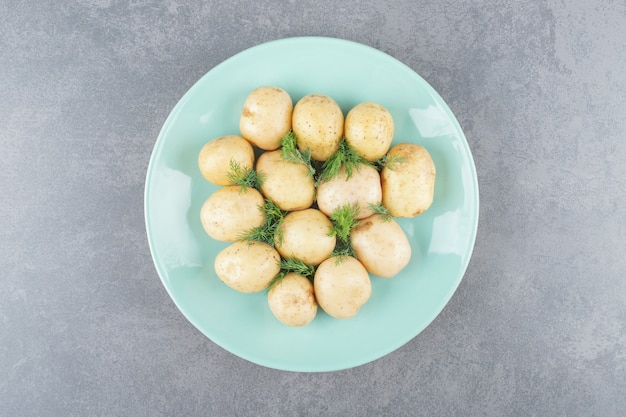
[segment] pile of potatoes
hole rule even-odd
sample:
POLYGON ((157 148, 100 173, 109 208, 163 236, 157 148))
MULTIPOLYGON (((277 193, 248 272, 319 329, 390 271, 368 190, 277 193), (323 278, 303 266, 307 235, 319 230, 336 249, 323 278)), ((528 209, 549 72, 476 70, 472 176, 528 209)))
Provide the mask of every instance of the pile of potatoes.
POLYGON ((294 106, 290 95, 282 88, 261 85, 246 97, 240 116, 240 135, 228 135, 211 140, 202 147, 198 157, 199 170, 207 181, 222 187, 207 198, 200 211, 202 225, 209 236, 219 241, 233 242, 216 256, 214 268, 218 278, 233 289, 245 293, 258 292, 269 288, 268 303, 271 311, 278 320, 289 326, 304 326, 315 318, 319 306, 332 317, 343 319, 354 316, 370 297, 372 290, 370 274, 382 278, 392 278, 410 262, 411 247, 403 230, 393 217, 414 217, 426 211, 433 201, 436 168, 428 151, 418 144, 403 143, 392 146, 394 124, 390 112, 379 104, 368 102, 359 103, 344 116, 339 106, 332 98, 322 94, 310 94, 300 99, 294 106), (351 213, 341 232, 339 224, 340 213, 351 213), (248 183, 236 182, 242 172, 255 180, 248 183), (295 146, 287 150, 287 137, 295 139, 295 146))

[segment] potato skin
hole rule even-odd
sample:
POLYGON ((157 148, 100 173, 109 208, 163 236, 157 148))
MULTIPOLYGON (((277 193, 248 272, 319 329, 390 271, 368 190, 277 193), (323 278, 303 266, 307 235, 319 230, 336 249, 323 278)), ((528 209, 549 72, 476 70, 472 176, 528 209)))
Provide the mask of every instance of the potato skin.
POLYGON ((436 169, 430 154, 422 145, 404 143, 393 146, 387 155, 401 158, 405 161, 396 163, 391 167, 384 167, 381 172, 382 194, 382 202, 392 216, 403 218, 415 217, 423 213, 431 206, 434 196, 436 169))
POLYGON ((268 287, 271 282, 280 270, 280 256, 276 250, 266 243, 257 241, 251 241, 249 242, 236 242, 219 252, 214 263, 215 272, 220 280, 233 289, 245 293, 252 293, 261 291, 268 287))
POLYGON ((230 181, 228 177, 230 170, 230 163, 233 161, 242 167, 250 168, 254 167, 254 162, 255 158, 253 148, 251 144, 241 136, 233 135, 227 135, 212 140, 208 142, 202 147, 198 156, 198 164, 200 171, 204 178, 214 184, 222 186, 230 185, 230 181))
POLYGON ((249 188, 244 191, 240 186, 233 185, 221 188, 208 197, 201 209, 200 216, 203 227, 209 236, 220 241, 236 241, 243 232, 262 225, 265 221, 265 214, 259 209, 265 202, 263 196, 255 189, 249 188))
POLYGON ((252 91, 247 97, 242 108, 239 125, 242 136, 251 143, 261 149, 266 150, 276 150, 280 145, 280 141, 283 137, 291 128, 291 123, 293 108, 293 103, 289 94, 284 90, 278 87, 272 86, 261 86, 252 91))
POLYGON ((320 307, 332 317, 343 319, 353 317, 371 296, 372 290, 371 281, 368 273, 364 266, 354 257, 347 256, 341 259, 330 258, 319 264, 314 277, 314 283, 315 295, 320 307))
POLYGON ((391 218, 379 214, 375 214, 361 221, 351 232, 350 239, 358 259, 369 272, 381 278, 391 278, 401 271, 409 263, 411 256, 411 247, 406 235, 398 223, 391 218))
POLYGON ((268 304, 273 315, 284 324, 294 327, 300 327, 308 324, 315 318, 318 307, 314 293, 313 285, 306 277, 290 271, 287 275, 272 286, 268 293, 268 304))
POLYGON ((304 97, 297 102, 293 110, 292 121, 292 129, 297 138, 297 145, 300 150, 304 152, 311 148, 311 157, 318 161, 324 161, 338 150, 340 141, 343 135, 344 123, 344 117, 341 109, 337 103, 331 98, 322 94, 311 94, 304 97))
POLYGON ((364 102, 357 105, 350 110, 346 116, 344 130, 347 143, 353 147, 362 157, 371 162, 373 162, 385 155, 389 149, 393 140, 394 130, 394 122, 391 114, 386 108, 376 103, 370 102, 364 102))
POLYGON ((300 210, 308 208, 313 204, 315 193, 315 184, 312 175, 309 174, 309 170, 305 165, 284 161, 281 155, 281 150, 277 150, 263 153, 258 159, 256 169, 258 173, 262 173, 265 178, 260 188, 263 195, 271 200, 283 210, 288 211, 300 210))
POLYGON ((340 168, 339 174, 330 180, 319 184, 317 190, 317 203, 320 210, 329 217, 338 208, 348 204, 352 205, 357 203, 359 207, 359 212, 356 218, 361 219, 369 216, 373 214, 372 210, 369 208, 369 204, 379 204, 382 200, 382 190, 380 176, 376 169, 367 165, 361 165, 359 169, 352 170, 352 175, 348 180, 344 167, 340 168))
POLYGON ((335 247, 336 241, 336 236, 329 236, 329 233, 332 229, 332 222, 320 211, 313 208, 303 210, 290 212, 285 217, 275 237, 275 247, 283 258, 288 258, 293 257, 309 265, 317 265, 329 257, 335 247))

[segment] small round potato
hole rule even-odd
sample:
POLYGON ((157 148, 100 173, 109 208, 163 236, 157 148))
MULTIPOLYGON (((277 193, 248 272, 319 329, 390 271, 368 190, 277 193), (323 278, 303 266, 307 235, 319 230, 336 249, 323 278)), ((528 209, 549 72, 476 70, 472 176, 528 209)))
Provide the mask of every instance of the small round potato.
POLYGON ((254 145, 263 150, 275 150, 280 146, 280 142, 283 137, 291 128, 293 105, 290 95, 284 90, 280 88, 272 86, 261 86, 252 91, 245 100, 242 110, 240 120, 240 129, 242 136, 254 145))
POLYGON ((333 226, 330 220, 320 211, 316 209, 311 208, 303 210, 290 212, 286 215, 275 236, 275 247, 283 258, 294 258, 300 260, 306 264, 315 266, 319 264, 330 256, 335 247, 336 241, 336 237, 330 234, 333 226))
POLYGON ((423 213, 432 205, 434 194, 436 171, 434 163, 428 151, 420 145, 405 143, 396 145, 387 154, 391 156, 401 158, 402 162, 395 163, 390 167, 384 167, 381 171, 382 195, 382 202, 392 216, 405 218, 414 217, 423 213))
POLYGON ((260 192, 252 188, 243 189, 239 186, 234 185, 220 188, 209 197, 202 206, 200 214, 202 225, 209 236, 220 241, 237 241, 241 234, 255 227, 261 226, 265 221, 265 214, 260 208, 265 202, 260 192))
POLYGON ((371 296, 372 288, 370 277, 364 266, 354 257, 347 256, 340 259, 330 258, 320 264, 317 269, 314 278, 314 285, 315 295, 320 307, 332 317, 343 319, 353 317, 371 296))
POLYGON ((268 304, 273 315, 284 324, 294 327, 300 327, 308 324, 315 318, 317 311, 317 304, 314 293, 313 284, 305 277, 294 272, 290 272, 272 286, 268 293, 268 304))
POLYGON ((251 144, 241 136, 233 135, 228 135, 211 140, 202 147, 198 157, 198 162, 199 168, 204 178, 214 184, 222 186, 230 185, 230 181, 228 175, 231 170, 231 162, 237 163, 240 167, 249 169, 253 167, 255 158, 253 148, 251 144))
POLYGON ((319 184, 317 190, 317 203, 320 210, 330 217, 335 210, 347 204, 351 205, 358 204, 359 212, 356 218, 361 219, 373 215, 370 204, 376 205, 381 203, 382 199, 382 191, 381 187, 380 176, 377 170, 370 166, 361 164, 359 169, 353 169, 351 177, 347 180, 347 175, 344 168, 340 168, 339 174, 330 180, 319 184))
POLYGON ((352 108, 348 113, 345 120, 345 136, 347 143, 355 149, 357 153, 367 160, 373 162, 385 155, 391 145, 394 133, 394 124, 393 119, 389 111, 384 107, 378 104, 370 102, 363 102, 352 108))
POLYGON ((292 119, 292 129, 297 138, 297 145, 300 150, 304 152, 310 149, 312 158, 318 161, 325 161, 334 153, 338 150, 341 139, 343 135, 344 121, 344 117, 341 109, 337 103, 331 98, 322 94, 310 94, 299 100, 294 107, 292 119))
POLYGON ((381 278, 391 278, 403 269, 409 263, 411 256, 411 247, 406 235, 398 223, 389 216, 375 214, 363 220, 351 231, 350 238, 353 247, 358 259, 369 272, 381 278))
POLYGON ((264 175, 264 180, 260 188, 263 195, 272 200, 281 210, 290 211, 300 210, 308 208, 313 204, 315 193, 315 184, 312 175, 310 175, 309 170, 305 165, 290 162, 283 159, 281 155, 281 150, 277 150, 263 153, 258 159, 256 168, 257 172, 264 175))
POLYGON ((246 293, 252 293, 261 291, 269 286, 271 282, 280 270, 280 256, 276 250, 266 243, 257 241, 252 241, 248 242, 236 242, 222 250, 216 257, 214 264, 216 274, 225 284, 235 290, 246 293))

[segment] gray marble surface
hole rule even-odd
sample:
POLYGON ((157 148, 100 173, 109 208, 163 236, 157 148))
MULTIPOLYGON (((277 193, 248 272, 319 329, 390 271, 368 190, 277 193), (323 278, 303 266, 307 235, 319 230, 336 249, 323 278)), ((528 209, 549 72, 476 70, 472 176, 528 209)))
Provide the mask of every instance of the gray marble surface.
POLYGON ((0 373, 0 416, 451 416, 622 416, 626 407, 626 279, 626 3, 617 0, 510 2, 464 1, 218 1, 198 2, 119 0, 41 2, 7 0, 0 2, 0 373), (474 154, 480 186, 481 212, 475 252, 464 279, 445 310, 424 332, 390 355, 354 369, 320 374, 281 372, 247 362, 218 347, 188 323, 167 295, 153 265, 146 239, 143 212, 143 189, 149 158, 161 125, 179 98, 203 74, 231 55, 265 41, 306 34, 346 38, 378 48, 409 65, 437 89, 456 114, 474 154))

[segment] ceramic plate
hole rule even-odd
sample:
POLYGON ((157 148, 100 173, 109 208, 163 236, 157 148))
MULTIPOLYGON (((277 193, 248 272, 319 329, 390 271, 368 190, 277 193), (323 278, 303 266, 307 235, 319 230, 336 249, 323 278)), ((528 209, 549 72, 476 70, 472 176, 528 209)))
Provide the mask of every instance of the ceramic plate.
POLYGON ((148 238, 156 269, 171 298, 189 321, 216 344, 246 360, 268 367, 292 371, 329 371, 349 368, 375 360, 395 350, 415 337, 442 311, 461 281, 473 251, 478 219, 478 186, 472 155, 459 124, 445 102, 427 82, 403 63, 373 48, 349 41, 328 38, 307 37, 283 39, 255 46, 228 59, 208 72, 179 101, 165 122, 155 145, 147 173, 145 192, 145 215, 148 238), (320 311, 312 323, 302 328, 290 328, 277 321, 268 309, 266 293, 244 294, 230 289, 215 276, 213 264, 216 254, 229 244, 212 240, 203 230, 199 217, 201 205, 217 188, 202 178, 197 166, 197 156, 204 143, 220 136, 239 133, 238 124, 241 108, 248 93, 260 85, 278 86, 289 92, 294 102, 308 93, 327 94, 336 100, 344 112, 362 101, 373 101, 385 106, 393 115, 395 126, 394 144, 413 141, 429 149, 437 169, 434 203, 426 213, 416 218, 399 220, 411 243, 413 254, 411 262, 400 274, 390 280, 372 277, 373 295, 355 317, 345 320, 335 319, 320 311))

